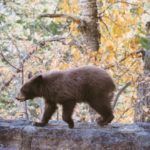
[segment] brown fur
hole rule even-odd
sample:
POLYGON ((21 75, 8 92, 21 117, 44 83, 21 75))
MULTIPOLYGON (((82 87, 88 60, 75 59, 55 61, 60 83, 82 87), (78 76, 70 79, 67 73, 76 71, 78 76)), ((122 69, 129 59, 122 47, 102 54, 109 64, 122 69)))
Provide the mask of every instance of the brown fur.
POLYGON ((70 128, 74 128, 74 123, 72 119, 72 114, 75 106, 77 102, 86 102, 102 116, 102 119, 99 119, 98 123, 101 125, 105 125, 112 121, 113 117, 111 106, 111 102, 115 88, 115 85, 111 77, 103 70, 93 66, 87 66, 74 69, 70 69, 66 71, 54 71, 34 77, 24 84, 17 99, 23 101, 37 97, 43 97, 45 100, 45 108, 43 116, 41 122, 35 123, 35 125, 39 126, 43 126, 48 123, 49 120, 57 108, 56 104, 60 103, 63 107, 63 120, 68 123, 70 128))

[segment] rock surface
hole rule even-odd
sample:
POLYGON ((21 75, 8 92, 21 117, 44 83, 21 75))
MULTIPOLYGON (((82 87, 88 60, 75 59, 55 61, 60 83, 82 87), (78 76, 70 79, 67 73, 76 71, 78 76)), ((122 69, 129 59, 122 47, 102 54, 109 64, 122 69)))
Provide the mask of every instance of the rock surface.
POLYGON ((93 123, 76 123, 74 129, 69 129, 65 123, 61 121, 60 122, 52 121, 45 127, 36 127, 32 126, 31 122, 23 120, 12 120, 14 121, 6 120, 0 120, 0 150, 150 150, 150 123, 140 123, 127 125, 113 124, 106 127, 102 128, 93 123))

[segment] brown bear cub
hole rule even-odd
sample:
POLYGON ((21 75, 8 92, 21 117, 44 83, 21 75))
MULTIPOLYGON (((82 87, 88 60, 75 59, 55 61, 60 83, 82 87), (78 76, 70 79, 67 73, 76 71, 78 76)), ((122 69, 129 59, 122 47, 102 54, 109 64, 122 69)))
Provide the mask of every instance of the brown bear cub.
POLYGON ((113 93, 115 89, 115 85, 111 77, 102 69, 92 66, 86 66, 78 68, 74 69, 70 69, 65 71, 54 71, 46 73, 36 76, 32 78, 22 86, 21 90, 16 99, 20 101, 24 101, 38 97, 43 97, 45 101, 45 107, 43 115, 41 122, 35 122, 34 125, 37 126, 42 126, 46 125, 53 114, 57 108, 56 104, 61 104, 63 107, 63 114, 62 116, 64 121, 68 123, 69 128, 74 128, 74 123, 72 117, 73 111, 76 103, 81 102, 85 102, 89 104, 97 113, 102 116, 98 119, 98 124, 102 126, 106 125, 112 121, 114 117, 112 111, 111 105, 111 101, 113 97, 113 93))

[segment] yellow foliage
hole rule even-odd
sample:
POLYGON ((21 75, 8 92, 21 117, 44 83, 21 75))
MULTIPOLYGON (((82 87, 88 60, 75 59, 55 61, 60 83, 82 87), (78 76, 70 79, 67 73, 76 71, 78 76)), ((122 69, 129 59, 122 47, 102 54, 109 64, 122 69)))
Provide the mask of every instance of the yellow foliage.
POLYGON ((59 69, 64 70, 70 68, 70 64, 66 63, 60 63, 59 65, 59 69))
POLYGON ((126 3, 121 3, 121 8, 123 8, 123 10, 127 9, 128 8, 128 4, 126 3))
POLYGON ((70 12, 70 8, 68 0, 62 0, 61 4, 60 2, 59 4, 59 8, 64 9, 62 10, 66 13, 69 13, 70 12))
POLYGON ((73 56, 74 61, 79 61, 81 57, 79 56, 81 55, 79 50, 75 48, 72 48, 71 53, 73 56))
POLYGON ((113 3, 117 1, 116 0, 108 0, 109 3, 113 3))
POLYGON ((60 4, 59 2, 59 8, 63 10, 65 13, 68 13, 71 14, 69 13, 74 14, 78 14, 79 11, 78 0, 62 0, 60 4))
POLYGON ((138 7, 137 11, 138 15, 140 15, 144 13, 144 8, 142 7, 138 7))
POLYGON ((134 37, 130 40, 129 47, 130 49, 134 50, 138 50, 139 48, 139 38, 138 37, 134 37))
POLYGON ((110 50, 108 51, 113 52, 115 47, 114 43, 113 42, 108 40, 105 44, 106 46, 106 50, 110 50))
POLYGON ((126 22, 124 22, 120 20, 121 21, 118 21, 116 25, 115 23, 112 27, 112 32, 114 35, 114 37, 118 38, 123 36, 124 34, 125 36, 125 33, 129 32, 129 29, 127 25, 126 26, 126 22))
POLYGON ((73 22, 72 22, 70 26, 70 31, 75 35, 79 34, 79 31, 77 29, 77 24, 73 22))

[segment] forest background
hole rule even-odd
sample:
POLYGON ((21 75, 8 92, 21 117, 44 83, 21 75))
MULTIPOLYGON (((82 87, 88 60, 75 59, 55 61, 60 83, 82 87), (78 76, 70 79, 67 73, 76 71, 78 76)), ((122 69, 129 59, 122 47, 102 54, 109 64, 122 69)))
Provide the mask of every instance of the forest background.
MULTIPOLYGON (((150 0, 96 0, 87 0, 87 4, 92 1, 97 3, 97 18, 98 30, 100 34, 99 41, 99 46, 98 50, 92 50, 87 48, 85 43, 82 40, 82 34, 80 31, 80 21, 79 19, 81 10, 80 3, 84 0, 0 0, 0 82, 0 118, 9 119, 27 118, 33 120, 38 120, 42 114, 43 102, 39 99, 21 104, 15 100, 16 94, 19 90, 22 84, 27 81, 29 76, 55 69, 62 70, 85 65, 95 65, 104 68, 114 79, 117 86, 117 90, 115 98, 118 96, 114 111, 115 113, 115 117, 114 122, 130 123, 135 120, 135 109, 138 98, 138 86, 142 76, 144 63, 143 63, 141 50, 146 50, 150 48, 150 43, 146 40, 147 33, 145 29, 145 25, 150 15, 150 0), (55 14, 48 17, 46 17, 42 14, 55 14), (121 94, 117 94, 119 91, 121 94)), ((93 113, 86 104, 81 104, 76 107, 74 115, 75 121, 91 121, 91 117, 93 113)), ((56 113, 53 118, 53 119, 61 120, 61 106, 56 113)), ((143 110, 145 114, 149 112, 149 108, 144 106, 143 110)))

